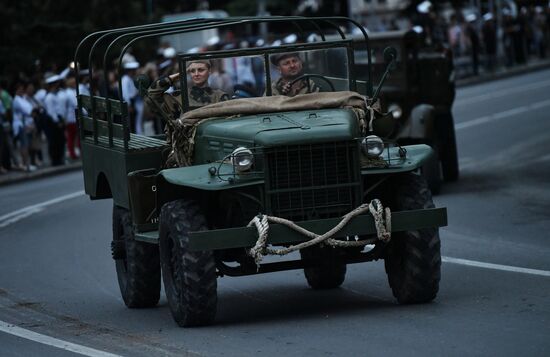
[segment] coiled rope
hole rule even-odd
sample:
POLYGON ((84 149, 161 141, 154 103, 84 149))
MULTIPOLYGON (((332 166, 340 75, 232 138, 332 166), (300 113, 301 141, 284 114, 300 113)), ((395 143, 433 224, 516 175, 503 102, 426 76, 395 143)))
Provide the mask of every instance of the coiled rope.
POLYGON ((343 216, 342 220, 332 229, 321 235, 316 234, 301 227, 289 220, 283 218, 265 215, 260 214, 252 219, 246 227, 256 226, 259 237, 254 247, 247 252, 255 261, 258 266, 265 255, 283 255, 321 243, 329 245, 333 247, 356 247, 374 243, 377 240, 388 242, 391 238, 391 210, 387 207, 384 209, 379 199, 374 199, 369 203, 365 203, 343 216), (357 240, 338 240, 331 238, 340 230, 354 217, 368 211, 373 216, 377 233, 377 238, 373 239, 357 240), (287 247, 275 249, 267 247, 267 241, 269 229, 269 223, 275 223, 284 225, 312 239, 301 243, 287 247))

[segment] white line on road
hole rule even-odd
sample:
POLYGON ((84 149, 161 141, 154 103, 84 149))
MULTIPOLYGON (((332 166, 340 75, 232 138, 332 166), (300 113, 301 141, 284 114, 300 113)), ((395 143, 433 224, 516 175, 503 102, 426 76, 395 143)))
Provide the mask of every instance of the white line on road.
POLYGON ((541 276, 550 277, 550 271, 534 269, 525 268, 513 266, 497 264, 488 263, 457 258, 447 257, 445 256, 441 258, 443 262, 448 263, 463 265, 482 268, 512 272, 528 274, 541 276))
POLYGON ((86 356, 95 357, 121 357, 118 355, 114 354, 91 348, 73 343, 37 333, 8 323, 0 320, 0 331, 16 336, 39 343, 47 345, 86 356))
POLYGON ((519 107, 485 116, 474 119, 464 122, 455 124, 455 130, 459 130, 491 122, 510 117, 516 115, 528 112, 532 110, 539 109, 550 105, 550 100, 546 100, 534 103, 528 105, 519 107))
POLYGON ((85 194, 83 190, 64 195, 50 200, 33 205, 25 207, 10 213, 0 216, 0 229, 7 226, 31 215, 38 212, 42 211, 45 207, 65 201, 85 194))

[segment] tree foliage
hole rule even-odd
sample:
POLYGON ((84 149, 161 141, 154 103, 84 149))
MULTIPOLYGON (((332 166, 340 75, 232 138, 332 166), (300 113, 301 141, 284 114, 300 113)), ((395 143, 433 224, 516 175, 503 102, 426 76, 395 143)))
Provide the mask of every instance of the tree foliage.
MULTIPOLYGON (((60 71, 72 60, 76 46, 83 37, 94 31, 134 25, 157 21, 163 14, 193 11, 205 4, 204 0, 147 0, 143 1, 127 0, 90 0, 86 1, 50 0, 9 0, 4 2, 0 8, 0 30, 3 38, 0 44, 0 77, 10 80, 30 74, 49 70, 60 71)), ((254 16, 257 12, 257 0, 209 0, 210 9, 223 9, 233 16, 254 16)), ((291 15, 296 13, 296 0, 266 0, 267 11, 274 15, 291 15)), ((345 1, 332 2, 324 1, 319 13, 307 15, 325 15, 334 14, 334 9, 345 1)))
POLYGON ((72 60, 76 46, 86 34, 97 30, 143 23, 146 18, 142 3, 129 0, 116 1, 102 0, 92 0, 85 2, 78 2, 63 0, 29 0, 27 1, 9 1, 0 7, 0 15, 2 19, 0 26, 3 39, 0 45, 0 66, 1 76, 8 79, 12 79, 23 74, 33 74, 37 69, 46 70, 58 70, 57 66, 65 66, 72 60))

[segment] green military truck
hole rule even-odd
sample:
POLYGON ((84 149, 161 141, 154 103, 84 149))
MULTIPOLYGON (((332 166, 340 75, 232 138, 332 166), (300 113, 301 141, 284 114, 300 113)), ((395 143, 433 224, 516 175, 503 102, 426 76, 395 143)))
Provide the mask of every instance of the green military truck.
MULTIPOLYGON (((384 86, 380 95, 383 108, 393 113, 397 123, 394 132, 389 136, 403 145, 424 143, 433 147, 435 151, 435 159, 428 163, 425 175, 433 191, 439 191, 442 176, 445 181, 456 181, 459 176, 459 169, 452 108, 455 96, 454 68, 452 54, 449 49, 425 46, 421 36, 413 31, 392 31, 369 34, 370 38, 373 74, 375 82, 384 73, 383 52, 387 46, 391 46, 397 50, 396 66, 384 86)), ((356 65, 358 73, 363 73, 369 66, 364 45, 356 53, 356 65)), ((357 36, 356 41, 362 41, 357 36)))
MULTIPOLYGON (((424 144, 404 146, 383 138, 391 131, 393 119, 378 111, 370 68, 366 72, 367 81, 358 81, 354 65, 355 43, 341 32, 340 25, 361 26, 346 18, 265 17, 259 18, 196 19, 168 24, 156 24, 97 32, 81 41, 75 55, 76 68, 109 66, 115 48, 119 67, 125 51, 136 41, 157 36, 215 28, 222 30, 244 28, 262 23, 282 23, 307 31, 316 30, 322 38, 321 42, 178 55, 181 88, 187 88, 186 63, 198 59, 218 60, 245 57, 263 62, 266 93, 263 97, 236 99, 190 109, 186 91, 181 91, 182 113, 178 120, 167 121, 168 134, 150 137, 130 133, 127 102, 109 97, 78 95, 85 191, 93 199, 113 199, 113 227, 112 250, 122 297, 129 308, 153 308, 159 301, 162 279, 171 313, 180 327, 211 324, 215 319, 217 300, 217 279, 226 276, 241 276, 303 268, 308 285, 315 289, 336 288, 344 282, 347 264, 383 259, 390 287, 399 303, 422 303, 434 300, 439 288, 441 259, 438 228, 447 224, 446 208, 434 208, 429 188, 418 171, 433 154, 431 147, 424 144), (270 56, 296 52, 305 61, 303 78, 315 81, 321 92, 288 97, 271 95, 271 84, 277 74, 270 66, 270 56), (341 39, 327 40, 322 31, 340 31, 341 39), (330 60, 335 54, 346 59, 334 70, 330 60), (175 159, 178 165, 167 164, 175 159)), ((396 53, 389 48, 385 57, 387 68, 392 67, 396 53)), ((136 83, 146 97, 145 82, 141 79, 136 83)), ((364 32, 364 42, 368 47, 368 36, 364 32)))

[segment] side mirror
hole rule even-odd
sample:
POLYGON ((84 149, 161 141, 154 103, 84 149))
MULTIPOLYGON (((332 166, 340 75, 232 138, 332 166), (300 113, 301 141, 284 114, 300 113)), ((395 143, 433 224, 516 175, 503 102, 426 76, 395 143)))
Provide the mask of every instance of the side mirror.
POLYGON ((140 96, 145 97, 148 89, 151 84, 151 81, 149 77, 145 74, 139 74, 141 75, 137 75, 134 79, 134 84, 138 91, 140 96))
POLYGON ((393 47, 386 47, 383 53, 384 61, 386 64, 390 69, 391 70, 395 69, 395 65, 397 58, 397 50, 393 47))

